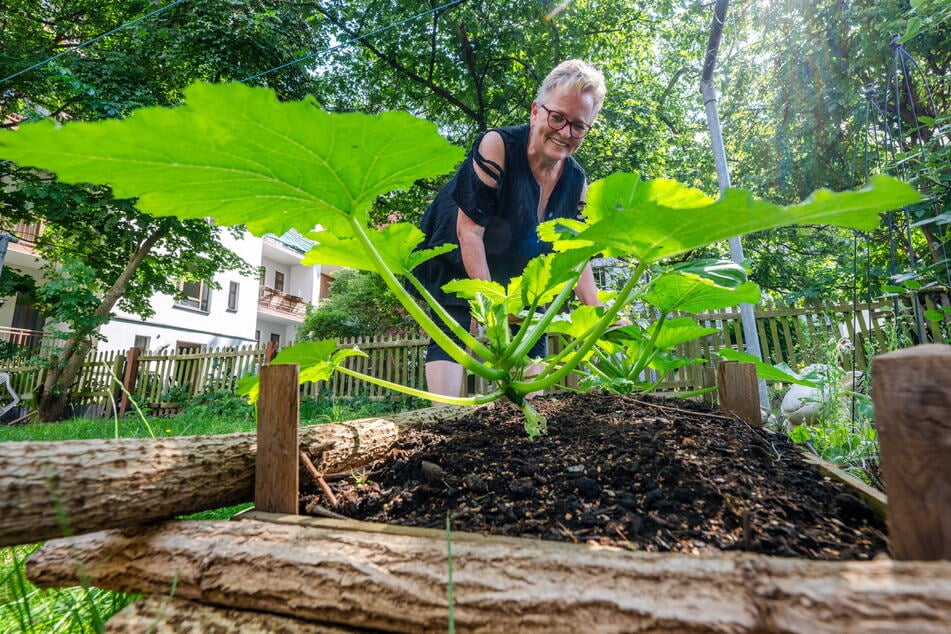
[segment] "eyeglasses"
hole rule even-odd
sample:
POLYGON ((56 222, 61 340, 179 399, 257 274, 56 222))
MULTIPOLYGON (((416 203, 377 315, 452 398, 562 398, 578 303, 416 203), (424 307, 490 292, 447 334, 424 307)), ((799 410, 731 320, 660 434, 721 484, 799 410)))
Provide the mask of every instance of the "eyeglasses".
POLYGON ((537 104, 546 110, 547 114, 547 122, 550 128, 556 131, 562 130, 565 126, 569 126, 569 133, 571 137, 580 139, 587 135, 593 126, 580 121, 571 121, 562 113, 558 111, 550 109, 543 104, 537 104))

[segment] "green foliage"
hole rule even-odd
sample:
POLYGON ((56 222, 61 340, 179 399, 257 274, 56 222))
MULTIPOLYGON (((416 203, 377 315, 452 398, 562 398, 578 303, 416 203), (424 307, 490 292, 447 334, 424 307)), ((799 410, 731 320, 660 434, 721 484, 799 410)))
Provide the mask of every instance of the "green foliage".
POLYGON ((255 415, 254 407, 248 403, 247 399, 241 397, 228 390, 217 390, 200 393, 190 397, 184 402, 183 407, 190 416, 201 417, 216 417, 234 419, 254 419, 255 415))
MULTIPOLYGON (((740 302, 755 303, 759 301, 759 288, 746 280, 745 270, 735 263, 709 260, 698 261, 658 269, 651 274, 651 281, 640 299, 641 313, 647 316, 635 320, 631 325, 610 330, 593 346, 592 355, 584 364, 588 374, 582 381, 582 387, 598 388, 620 393, 646 393, 651 391, 673 371, 703 360, 678 355, 674 349, 695 339, 714 333, 716 329, 702 327, 691 317, 668 318, 675 310, 689 313, 732 306, 740 302)), ((588 307, 575 310, 568 321, 552 324, 557 332, 575 337, 582 336, 599 321, 596 311, 588 307)))
MULTIPOLYGON (((862 190, 841 193, 819 190, 800 204, 784 207, 756 200, 749 193, 732 189, 716 201, 697 190, 669 180, 643 181, 635 174, 618 174, 590 185, 586 221, 557 220, 541 225, 539 235, 554 244, 555 253, 536 260, 506 286, 477 280, 455 281, 448 286, 470 300, 474 315, 483 322, 490 343, 484 345, 452 320, 410 272, 437 251, 414 251, 422 236, 418 229, 399 223, 371 230, 367 210, 372 196, 452 167, 461 154, 437 135, 434 127, 407 116, 328 115, 316 109, 312 101, 279 104, 267 91, 235 85, 196 85, 186 92, 196 102, 171 110, 147 110, 124 121, 63 126, 28 126, 2 140, 4 152, 19 161, 41 159, 67 179, 86 180, 108 177, 119 191, 140 196, 140 206, 165 214, 176 211, 195 218, 211 214, 217 223, 244 221, 252 231, 281 232, 320 224, 325 230, 311 235, 319 242, 307 255, 310 263, 339 263, 343 257, 376 271, 414 319, 455 361, 498 386, 491 394, 466 399, 434 397, 450 403, 481 403, 505 396, 522 408, 530 437, 545 432, 545 423, 524 396, 555 385, 584 360, 624 307, 639 299, 668 309, 696 310, 726 301, 748 300, 758 292, 740 273, 725 266, 688 265, 663 271, 644 283, 641 274, 661 261, 737 234, 792 223, 826 223, 862 229, 875 228, 880 211, 916 201, 919 195, 898 180, 877 176, 862 190), (565 305, 588 257, 598 253, 638 259, 637 270, 591 327, 549 359, 538 376, 523 377, 528 350, 550 327, 555 314, 565 305), (448 338, 396 278, 404 277, 479 360, 448 338), (147 170, 127 149, 131 144, 148 150, 147 170), (509 335, 509 318, 522 319, 516 336, 509 335), (280 204, 260 201, 276 194, 289 197, 280 204), (291 153, 293 166, 282 152, 262 150, 273 146, 291 153), (536 308, 548 302, 548 310, 536 319, 536 308), (224 152, 223 139, 234 139, 224 152), (236 140, 233 129, 246 138, 236 140)), ((352 371, 340 363, 358 350, 338 350, 333 340, 299 344, 281 351, 274 363, 299 363, 301 381, 326 380, 335 370, 424 399, 435 396, 352 371)), ((238 391, 257 399, 257 378, 245 378, 238 391)), ((661 342, 662 319, 649 336, 661 342)))
POLYGON ((330 393, 301 401, 300 411, 301 425, 308 425, 319 424, 382 416, 393 413, 417 409, 425 406, 424 401, 398 394, 388 399, 376 400, 371 400, 364 398, 356 398, 348 399, 334 398, 330 393))
MULTIPOLYGON (((839 366, 829 363, 823 365, 809 377, 818 389, 817 403, 818 407, 818 416, 814 423, 794 426, 789 432, 790 437, 796 442, 805 444, 820 457, 869 482, 874 482, 875 473, 870 473, 873 465, 877 465, 879 450, 877 433, 873 421, 872 400, 864 393, 844 387, 843 380, 848 373, 839 366)), ((828 361, 834 361, 834 345, 830 349, 832 357, 828 361)))
POLYGON ((382 335, 402 335, 416 332, 419 328, 407 315, 405 310, 377 273, 371 271, 343 270, 336 277, 330 287, 329 299, 322 301, 317 308, 309 307, 303 322, 298 328, 298 337, 301 341, 382 335))
POLYGON ((38 548, 39 544, 0 549, 0 631, 27 634, 80 634, 102 632, 106 622, 111 616, 136 599, 136 595, 112 592, 90 587, 39 589, 27 579, 25 572, 26 559, 38 548))
MULTIPOLYGON (((758 378, 769 381, 800 385, 816 389, 816 398, 804 400, 816 403, 817 415, 814 421, 783 429, 793 441, 804 444, 814 453, 825 460, 862 479, 881 488, 877 469, 879 451, 877 434, 873 419, 872 400, 856 383, 867 385, 866 377, 860 371, 854 374, 851 382, 844 381, 849 373, 840 366, 841 342, 827 341, 817 342, 819 363, 809 366, 808 371, 797 372, 783 364, 773 366, 758 360, 753 356, 730 349, 722 349, 717 353, 723 359, 755 364, 758 378)), ((873 351, 869 350, 868 358, 872 357, 873 351)))

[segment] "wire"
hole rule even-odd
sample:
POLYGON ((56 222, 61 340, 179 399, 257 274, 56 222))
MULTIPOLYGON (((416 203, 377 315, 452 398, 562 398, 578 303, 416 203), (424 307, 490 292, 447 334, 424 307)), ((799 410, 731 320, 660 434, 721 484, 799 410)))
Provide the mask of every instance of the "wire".
POLYGON ((19 76, 30 71, 41 67, 66 55, 79 50, 101 39, 128 27, 140 21, 150 17, 186 1, 187 0, 175 0, 169 4, 147 14, 134 19, 105 33, 103 33, 89 40, 55 55, 17 72, 10 75, 0 80, 0 84, 19 76))
POLYGON ((426 11, 422 12, 389 25, 349 39, 330 47, 319 51, 315 51, 303 56, 270 69, 255 74, 240 80, 240 83, 244 83, 309 59, 318 57, 324 54, 383 32, 419 18, 436 12, 449 7, 459 4, 465 0, 453 0, 444 4, 426 11))

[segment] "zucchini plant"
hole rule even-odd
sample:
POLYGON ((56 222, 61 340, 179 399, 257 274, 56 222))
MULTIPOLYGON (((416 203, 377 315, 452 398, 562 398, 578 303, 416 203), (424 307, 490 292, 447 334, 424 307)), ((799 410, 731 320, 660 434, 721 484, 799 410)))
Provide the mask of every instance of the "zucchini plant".
MULTIPOLYGON (((412 274, 414 267, 455 247, 416 250, 424 237, 417 227, 401 222, 378 229, 370 226, 368 210, 377 196, 451 170, 465 154, 442 138, 432 124, 403 113, 333 114, 322 111, 314 99, 280 103, 271 90, 235 84, 195 84, 187 89, 184 106, 143 108, 125 120, 67 123, 37 122, 0 135, 0 157, 55 172, 65 182, 109 183, 118 197, 135 197, 141 211, 161 216, 208 218, 221 225, 245 225, 254 236, 296 229, 317 242, 304 262, 375 270, 423 330, 469 371, 492 382, 491 393, 463 398, 443 397, 356 372, 343 364, 360 350, 340 350, 334 341, 302 343, 280 351, 274 363, 299 363, 301 382, 327 379, 335 371, 415 396, 455 404, 479 404, 506 397, 521 407, 529 436, 546 432, 545 422, 525 396, 555 385, 589 356, 625 306, 635 301, 651 303, 662 317, 636 334, 635 368, 663 367, 665 346, 703 333, 697 325, 664 317, 674 311, 690 312, 758 301, 759 291, 737 264, 704 261, 666 268, 646 279, 644 272, 670 258, 729 237, 786 224, 833 224, 868 231, 878 227, 878 213, 917 201, 919 195, 901 181, 878 175, 863 189, 841 193, 819 190, 800 204, 784 207, 757 199, 743 190, 729 190, 717 200, 680 183, 663 179, 644 181, 637 174, 619 173, 590 184, 586 220, 556 220, 541 225, 539 235, 553 244, 553 252, 530 261, 523 274, 506 285, 480 280, 454 280, 445 289, 468 300, 487 337, 485 343, 454 322, 412 274), (606 307, 575 309, 566 328, 555 321, 589 257, 599 254, 636 261, 635 272, 606 307), (524 374, 532 344, 551 330, 563 333, 565 348, 543 360, 543 371, 531 377, 524 374), (476 354, 471 356, 436 327, 441 320, 476 354), (429 314, 404 287, 406 281, 430 307, 429 314), (522 320, 515 335, 509 328, 510 316, 522 320)), ((258 388, 256 376, 242 379, 238 389, 255 400, 258 388)))

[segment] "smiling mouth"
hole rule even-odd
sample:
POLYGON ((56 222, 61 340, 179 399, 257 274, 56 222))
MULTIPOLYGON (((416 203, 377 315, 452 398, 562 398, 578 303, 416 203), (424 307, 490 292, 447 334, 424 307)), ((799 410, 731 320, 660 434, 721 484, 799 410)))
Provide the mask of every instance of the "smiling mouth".
POLYGON ((556 138, 550 138, 551 141, 557 145, 561 147, 568 147, 568 143, 556 138))

